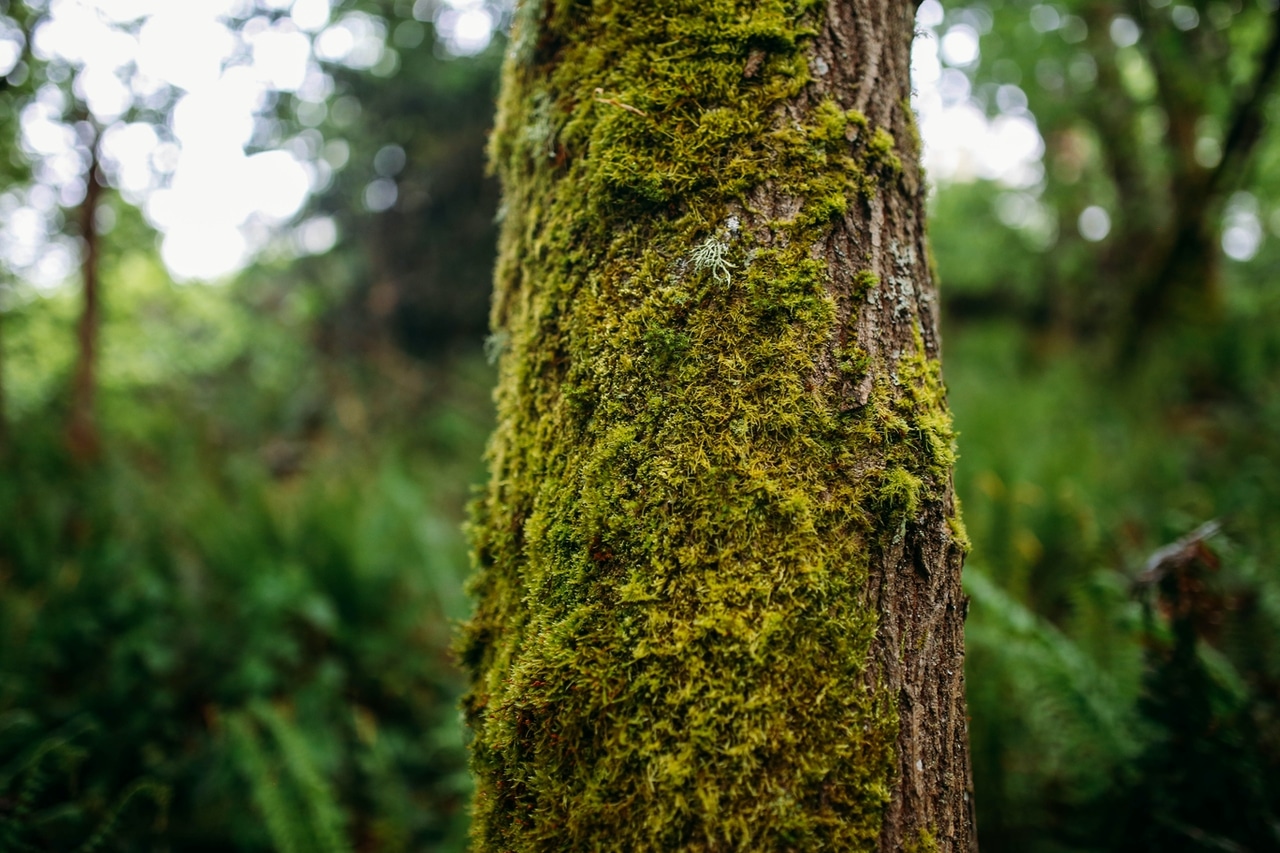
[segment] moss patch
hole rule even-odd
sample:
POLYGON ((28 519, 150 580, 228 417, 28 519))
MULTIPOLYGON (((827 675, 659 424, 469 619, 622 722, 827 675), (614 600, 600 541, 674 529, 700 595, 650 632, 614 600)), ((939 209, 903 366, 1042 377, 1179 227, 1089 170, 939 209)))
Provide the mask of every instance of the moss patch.
POLYGON ((940 849, 935 837, 934 832, 927 828, 921 828, 916 838, 908 840, 904 845, 903 849, 904 853, 937 853, 940 849))
MULTIPOLYGON (((892 781, 897 721, 893 695, 865 676, 877 617, 863 602, 870 555, 948 481, 951 433, 936 365, 919 350, 877 373, 869 403, 850 409, 835 387, 816 387, 817 366, 836 351, 840 373, 876 371, 842 328, 826 267, 814 253, 846 209, 901 171, 891 136, 827 99, 795 115, 809 80, 807 55, 823 4, 814 0, 546 2, 518 9, 491 155, 507 194, 494 306, 495 335, 502 336, 497 429, 489 451, 491 480, 473 515, 476 611, 459 644, 473 681, 466 702, 477 785, 473 844, 481 850, 873 850, 892 781), (758 189, 792 200, 794 213, 764 223, 749 202, 758 189)), ((880 284, 868 271, 856 284, 864 291, 880 284)))

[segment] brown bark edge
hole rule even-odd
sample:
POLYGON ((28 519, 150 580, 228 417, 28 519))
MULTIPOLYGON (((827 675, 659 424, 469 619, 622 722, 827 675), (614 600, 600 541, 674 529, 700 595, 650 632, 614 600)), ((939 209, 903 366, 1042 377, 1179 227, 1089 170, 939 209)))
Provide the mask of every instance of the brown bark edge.
MULTIPOLYGON (((872 676, 882 684, 898 685, 897 771, 879 842, 882 853, 906 850, 977 851, 977 845, 965 700, 963 622, 968 605, 959 581, 963 556, 949 533, 947 516, 957 513, 950 487, 945 505, 928 508, 883 552, 872 557, 868 592, 881 619, 873 650, 872 676)), ((899 144, 903 162, 901 185, 886 186, 863 205, 853 205, 829 241, 825 256, 836 290, 845 289, 867 256, 882 285, 857 309, 857 339, 876 364, 892 364, 896 355, 912 351, 915 324, 922 330, 928 358, 940 358, 938 303, 925 237, 924 184, 915 119, 909 107, 911 42, 914 36, 915 4, 883 0, 832 0, 815 49, 815 64, 829 71, 814 76, 819 92, 865 114, 871 127, 887 127, 899 144)))

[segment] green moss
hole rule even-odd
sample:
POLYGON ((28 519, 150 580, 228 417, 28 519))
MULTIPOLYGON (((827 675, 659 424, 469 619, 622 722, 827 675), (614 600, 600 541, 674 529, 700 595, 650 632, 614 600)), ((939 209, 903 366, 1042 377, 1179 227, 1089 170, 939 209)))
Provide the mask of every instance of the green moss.
POLYGON ((647 331, 645 337, 645 352, 655 359, 656 366, 664 368, 676 362, 688 352, 692 342, 688 335, 666 328, 654 326, 647 331))
POLYGON ((939 853, 940 847, 937 842, 933 831, 927 828, 920 828, 917 838, 908 840, 903 847, 903 853, 939 853))
POLYGON ((851 378, 856 378, 865 375, 870 366, 870 356, 866 350, 856 345, 840 348, 837 352, 837 368, 845 375, 851 378))
POLYGON ((892 514, 900 517, 913 516, 919 508, 920 498, 923 484, 919 477, 900 467, 893 467, 883 473, 878 495, 879 502, 892 514))
MULTIPOLYGON (((865 677, 877 616, 863 603, 870 556, 901 522, 944 493, 953 454, 941 380, 922 343, 889 368, 874 366, 841 319, 825 265, 813 258, 838 216, 900 170, 891 136, 831 100, 819 101, 797 120, 785 111, 809 83, 807 54, 825 4, 811 0, 550 3, 518 10, 491 154, 507 197, 492 321, 502 340, 497 428, 489 450, 491 480, 473 513, 476 609, 459 645, 473 682, 465 707, 474 732, 476 850, 874 850, 892 779, 897 722, 895 694, 865 677), (869 404, 849 411, 842 382, 816 388, 810 379, 834 349, 841 375, 876 375, 869 404), (795 216, 768 223, 748 201, 766 183, 771 192, 797 200, 795 216)), ((854 285, 864 292, 880 283, 867 271, 854 285)))
POLYGON ((902 152, 913 161, 918 161, 923 151, 923 145, 920 133, 916 114, 911 104, 910 97, 905 97, 899 104, 904 116, 908 135, 902 152))
MULTIPOLYGON (((893 379, 899 389, 882 418, 900 440, 896 455, 903 463, 923 467, 930 479, 940 487, 947 485, 956 460, 954 427, 946 401, 946 389, 942 379, 940 361, 927 357, 921 329, 917 323, 914 332, 914 349, 900 358, 893 379)), ((941 492, 935 488, 932 497, 941 498, 941 492)))
POLYGON ((851 297, 855 304, 861 302, 867 295, 872 290, 878 287, 880 283, 879 278, 875 273, 869 270, 863 270, 856 273, 854 280, 851 297))
POLYGON ((867 145, 868 161, 882 166, 896 175, 902 172, 902 165, 901 161, 895 152, 895 141, 886 129, 877 127, 867 145))
POLYGON ((971 541, 964 523, 959 503, 959 499, 955 497, 956 508, 955 512, 947 517, 948 527, 953 540, 966 556, 971 550, 971 541))

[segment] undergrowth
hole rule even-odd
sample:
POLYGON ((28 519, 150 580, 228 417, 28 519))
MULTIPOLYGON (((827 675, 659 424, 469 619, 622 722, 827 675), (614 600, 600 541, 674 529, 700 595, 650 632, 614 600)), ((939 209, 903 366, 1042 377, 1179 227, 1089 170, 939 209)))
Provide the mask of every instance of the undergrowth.
MULTIPOLYGON (((1177 383, 1176 354, 1155 358, 1133 377, 1101 374, 1087 350, 1037 353, 1031 337, 1011 326, 988 324, 953 328, 948 336, 948 373, 963 452, 956 481, 975 546, 966 565, 966 590, 973 600, 966 628, 968 701, 980 840, 986 851, 1135 851, 1267 849, 1280 842, 1280 714, 1280 540, 1270 519, 1280 501, 1280 435, 1268 425, 1280 393, 1267 370, 1236 374, 1245 394, 1199 402, 1177 383), (1156 550, 1216 517, 1224 531, 1205 543, 1211 557, 1184 586, 1205 615, 1193 625, 1179 621, 1177 608, 1138 582, 1156 550)), ((1256 356, 1266 361, 1266 337, 1258 335, 1256 356)))
MULTIPOLYGON (((473 475, 485 410, 480 384, 456 378, 450 404, 431 409, 410 429, 398 423, 335 445, 321 435, 226 446, 225 423, 188 410, 188 417, 133 424, 148 440, 132 444, 107 422, 112 441, 101 464, 80 468, 67 461, 58 439, 56 411, 33 413, 18 423, 0 475, 0 850, 289 850, 304 851, 457 849, 465 832, 468 784, 455 705, 460 686, 447 655, 452 620, 462 616, 461 578, 466 556, 458 528, 467 482, 473 475)), ((180 410, 191 399, 184 394, 167 400, 180 410)))

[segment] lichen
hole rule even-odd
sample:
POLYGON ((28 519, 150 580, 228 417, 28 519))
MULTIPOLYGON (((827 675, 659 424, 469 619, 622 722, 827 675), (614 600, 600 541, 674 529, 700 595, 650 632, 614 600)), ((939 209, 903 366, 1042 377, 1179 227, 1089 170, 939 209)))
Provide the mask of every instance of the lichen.
POLYGON ((728 261, 728 243, 716 236, 710 236, 694 249, 691 258, 695 270, 709 272, 717 279, 722 279, 727 286, 732 283, 731 271, 734 265, 728 261))
MULTIPOLYGON (((473 682, 465 700, 477 786, 472 838, 476 850, 874 850, 893 781, 897 694, 867 675, 877 619, 864 594, 871 558, 925 502, 941 500, 954 456, 940 375, 922 343, 890 365, 874 365, 841 317, 831 277, 816 251, 848 208, 902 171, 890 135, 827 98, 804 98, 822 3, 815 0, 547 3, 518 10, 490 154, 506 197, 493 312, 495 335, 503 334, 488 487, 472 511, 475 611, 458 645, 473 682), (839 374, 875 374, 868 404, 849 408, 838 384, 810 381, 833 350, 839 374), (796 201, 794 214, 767 221, 750 201, 760 191, 796 201)), ((879 280, 865 270, 854 289, 877 289, 879 280)))

